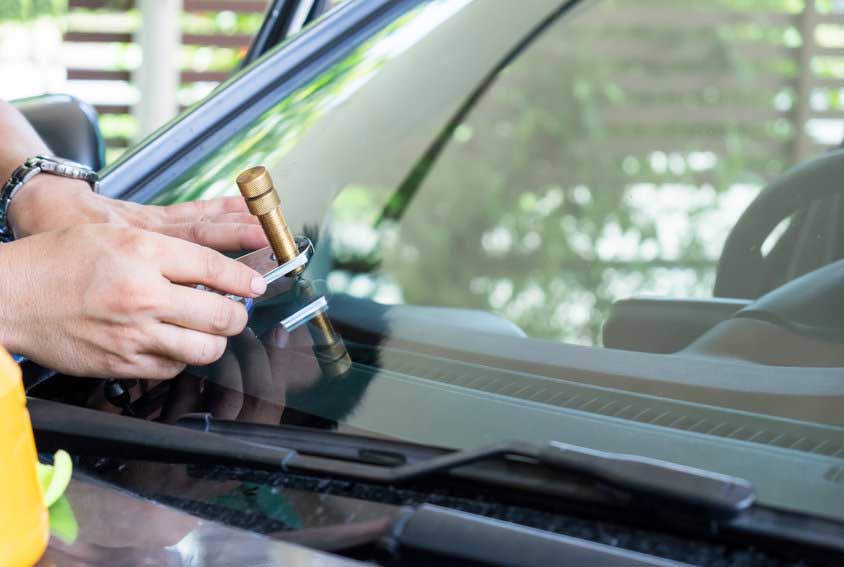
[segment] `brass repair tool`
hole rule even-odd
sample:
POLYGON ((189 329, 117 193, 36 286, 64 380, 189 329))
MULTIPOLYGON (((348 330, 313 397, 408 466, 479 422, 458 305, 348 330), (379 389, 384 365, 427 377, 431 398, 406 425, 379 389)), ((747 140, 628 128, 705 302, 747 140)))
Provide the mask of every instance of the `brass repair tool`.
MULTIPOLYGON (((280 208, 280 200, 272 179, 266 168, 262 166, 257 166, 244 171, 237 177, 236 182, 251 214, 257 216, 279 264, 291 261, 300 253, 299 249, 288 227, 280 208)), ((304 270, 304 265, 292 273, 297 276, 304 270)))
MULTIPOLYGON (((303 252, 291 233, 280 208, 280 200, 272 179, 266 168, 262 166, 256 166, 244 171, 237 177, 236 182, 251 214, 257 216, 274 252, 276 263, 281 264, 290 262, 303 252)), ((351 360, 345 345, 334 329, 324 310, 327 306, 324 298, 316 298, 309 282, 299 280, 298 288, 309 301, 309 306, 296 313, 292 319, 298 319, 297 315, 301 315, 303 321, 307 321, 308 329, 314 341, 313 350, 324 373, 328 376, 333 377, 345 375, 351 367, 351 360)), ((304 264, 290 273, 291 277, 299 276, 305 268, 304 264)), ((299 322, 292 320, 288 322, 294 328, 299 322)), ((282 325, 287 326, 283 320, 282 325)))
MULTIPOLYGON (((306 323, 314 343, 312 349, 319 365, 324 375, 330 378, 346 376, 352 366, 352 360, 342 339, 336 332, 324 311, 328 307, 324 297, 318 297, 311 282, 301 278, 297 287, 297 292, 301 298, 309 302, 309 305, 321 310, 306 323)), ((286 325, 287 319, 280 324, 286 325)))

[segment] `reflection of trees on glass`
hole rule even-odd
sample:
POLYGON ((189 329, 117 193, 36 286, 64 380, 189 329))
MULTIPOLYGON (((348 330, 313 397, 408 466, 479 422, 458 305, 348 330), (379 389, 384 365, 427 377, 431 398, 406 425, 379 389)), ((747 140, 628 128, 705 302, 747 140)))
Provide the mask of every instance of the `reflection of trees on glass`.
POLYGON ((789 0, 696 2, 609 0, 587 8, 550 29, 502 74, 459 127, 411 200, 399 204, 403 215, 372 230, 385 197, 365 187, 348 187, 334 208, 336 270, 331 281, 338 288, 388 301, 484 309, 497 312, 517 323, 532 336, 595 344, 612 301, 642 292, 677 296, 710 295, 718 254, 731 225, 760 188, 797 160, 795 114, 802 3, 789 0))
POLYGON ((213 154, 192 168, 156 198, 155 203, 168 204, 238 194, 234 181, 238 173, 250 165, 278 163, 283 157, 320 118, 327 110, 347 97, 393 55, 391 51, 377 48, 379 43, 401 27, 403 22, 413 17, 409 14, 394 22, 375 37, 323 73, 304 87, 281 101, 236 135, 213 154))

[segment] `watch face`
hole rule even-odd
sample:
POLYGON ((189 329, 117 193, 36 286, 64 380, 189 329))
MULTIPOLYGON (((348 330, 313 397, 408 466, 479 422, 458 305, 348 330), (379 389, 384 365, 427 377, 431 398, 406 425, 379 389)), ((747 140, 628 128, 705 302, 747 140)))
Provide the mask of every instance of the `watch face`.
POLYGON ((80 169, 89 170, 90 168, 82 164, 64 158, 56 157, 41 156, 37 156, 36 159, 48 162, 53 162, 59 165, 80 169))
POLYGON ((98 179, 97 175, 93 170, 86 166, 67 159, 41 156, 37 156, 27 161, 26 165, 35 170, 34 173, 46 173, 76 179, 84 180, 90 184, 92 189, 96 191, 96 183, 98 179))

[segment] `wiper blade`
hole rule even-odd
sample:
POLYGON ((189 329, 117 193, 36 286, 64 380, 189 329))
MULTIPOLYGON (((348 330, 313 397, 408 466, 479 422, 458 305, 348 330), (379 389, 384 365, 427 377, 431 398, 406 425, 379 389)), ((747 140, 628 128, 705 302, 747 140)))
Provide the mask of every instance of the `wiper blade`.
POLYGON ((740 478, 660 460, 629 454, 598 451, 560 442, 551 442, 548 446, 540 449, 537 458, 543 463, 563 469, 576 470, 618 487, 645 493, 709 510, 719 517, 735 517, 752 506, 756 498, 754 488, 750 482, 740 478))
MULTIPOLYGON (((748 509, 755 500, 753 488, 747 481, 725 475, 632 455, 601 452, 561 443, 538 446, 523 442, 502 443, 476 449, 454 451, 331 433, 332 438, 344 438, 345 445, 317 443, 303 429, 283 426, 261 426, 218 420, 208 417, 181 421, 186 427, 178 427, 81 408, 44 400, 29 398, 28 406, 38 446, 41 451, 63 448, 82 454, 180 462, 249 464, 314 475, 338 477, 379 484, 399 484, 451 474, 471 465, 481 466, 505 459, 515 460, 532 465, 529 470, 542 468, 565 473, 575 473, 605 483, 632 495, 660 499, 681 509, 690 508, 710 519, 730 519, 748 509), (260 431, 263 440, 241 436, 250 429, 260 431), (286 438, 284 447, 274 442, 273 435, 286 438)), ((489 476, 479 475, 475 479, 492 484, 489 476)))
POLYGON ((468 465, 500 459, 526 459, 562 472, 576 473, 601 482, 631 494, 648 496, 706 513, 714 519, 732 518, 751 507, 755 500, 754 487, 746 480, 713 472, 635 455, 598 451, 561 442, 552 442, 544 447, 522 442, 501 443, 470 450, 452 451, 346 435, 318 433, 314 435, 307 430, 285 426, 267 426, 215 419, 207 415, 180 419, 180 425, 263 444, 283 443, 286 448, 297 451, 282 464, 287 470, 342 476, 378 484, 399 484, 453 471, 468 465), (338 446, 338 437, 345 441, 338 446))
POLYGON ((132 418, 41 399, 27 397, 27 406, 38 450, 50 452, 63 448, 75 454, 168 462, 213 463, 239 464, 248 463, 270 467, 276 467, 294 451, 268 445, 258 445, 219 435, 208 434, 136 418, 132 418))
MULTIPOLYGON (((29 397, 27 402, 39 451, 48 452, 63 448, 77 455, 173 463, 226 464, 278 470, 284 462, 289 471, 312 472, 312 476, 362 479, 379 469, 427 463, 446 468, 423 474, 419 483, 408 487, 413 490, 444 485, 490 492, 500 501, 515 500, 518 505, 533 501, 538 505, 579 509, 588 514, 628 514, 632 521, 677 520, 687 528, 696 525, 710 535, 715 524, 726 537, 775 545, 797 545, 824 553, 844 554, 844 527, 839 523, 812 516, 754 505, 752 488, 745 481, 665 463, 632 456, 633 465, 625 455, 569 451, 567 447, 526 447, 528 454, 541 454, 551 463, 562 457, 567 464, 554 467, 504 451, 507 456, 462 465, 454 461, 466 462, 467 453, 425 445, 289 426, 260 425, 201 418, 187 418, 180 428, 29 397), (657 465, 656 474, 662 476, 664 469, 679 469, 667 475, 675 488, 661 504, 650 496, 663 490, 650 479, 640 479, 646 472, 656 470, 646 465, 631 475, 626 472, 640 463, 657 465), (579 471, 600 464, 585 475, 585 481, 570 478, 568 467, 580 458, 579 471), (681 499, 696 491, 699 480, 708 497, 701 508, 696 494, 689 498, 691 508, 681 499), (600 483, 588 481, 596 473, 622 489, 609 491, 600 483), (724 490, 712 497, 711 488, 720 486, 724 490), (649 513, 643 514, 637 506, 648 506, 649 513), (750 506, 743 514, 735 511, 750 506)), ((410 469, 417 476, 420 468, 410 469)))

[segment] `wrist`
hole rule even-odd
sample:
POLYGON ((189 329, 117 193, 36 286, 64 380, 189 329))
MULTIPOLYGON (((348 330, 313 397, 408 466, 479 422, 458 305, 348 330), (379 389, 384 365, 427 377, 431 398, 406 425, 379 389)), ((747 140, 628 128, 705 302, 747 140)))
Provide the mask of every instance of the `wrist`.
POLYGON ((9 206, 8 213, 8 222, 16 238, 21 238, 44 231, 38 227, 53 227, 50 218, 69 212, 65 206, 61 204, 69 200, 73 202, 69 206, 76 210, 83 210, 87 201, 95 196, 90 187, 85 181, 42 173, 37 175, 19 189, 9 206))
POLYGON ((27 242, 13 242, 0 245, 0 302, 3 306, 0 310, 0 343, 8 352, 16 354, 25 354, 28 350, 28 342, 25 337, 26 333, 25 325, 27 320, 20 317, 26 309, 26 305, 21 298, 22 290, 26 289, 25 275, 27 270, 22 267, 27 266, 28 252, 27 242))

